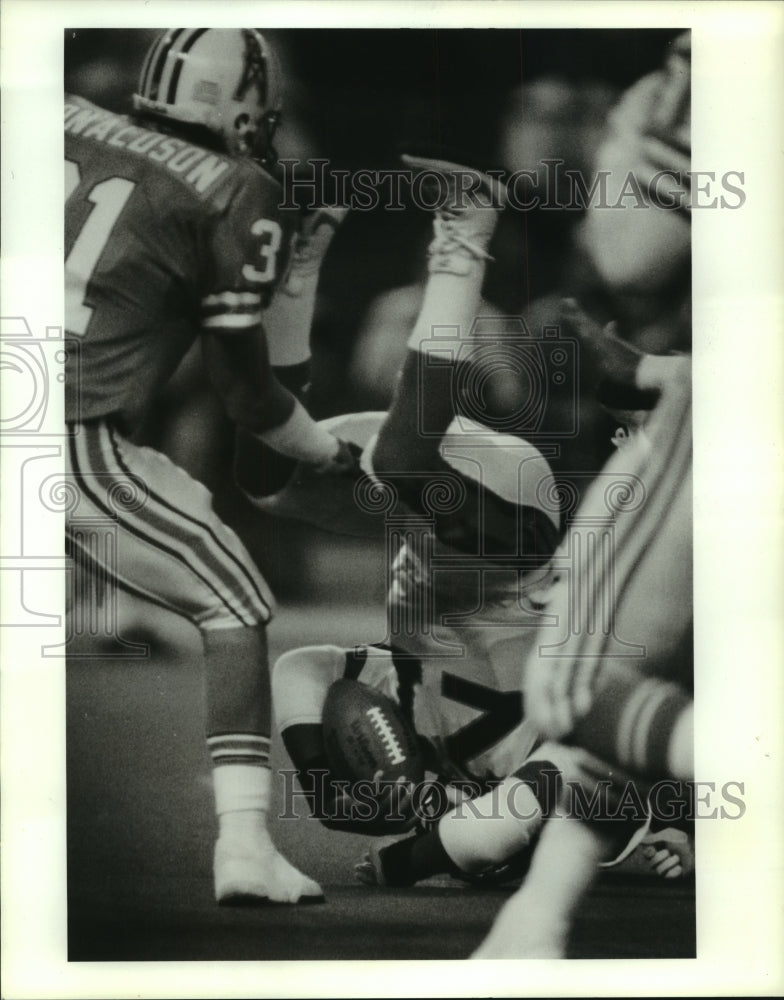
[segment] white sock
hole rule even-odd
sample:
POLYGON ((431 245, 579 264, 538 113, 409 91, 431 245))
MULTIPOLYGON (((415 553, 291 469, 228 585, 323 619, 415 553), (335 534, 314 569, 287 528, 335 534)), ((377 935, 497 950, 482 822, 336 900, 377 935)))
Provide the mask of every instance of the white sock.
POLYGON ((216 813, 218 817, 220 835, 235 834, 239 836, 268 836, 266 824, 270 798, 271 775, 270 768, 244 764, 228 764, 215 767, 213 771, 213 780, 216 813))
POLYGON ((409 348, 418 350, 423 341, 433 349, 447 349, 456 347, 451 341, 468 339, 470 332, 481 306, 481 291, 485 270, 484 261, 471 261, 466 275, 443 273, 431 274, 428 280, 418 318, 408 342, 409 348), (450 331, 448 327, 458 328, 450 331))

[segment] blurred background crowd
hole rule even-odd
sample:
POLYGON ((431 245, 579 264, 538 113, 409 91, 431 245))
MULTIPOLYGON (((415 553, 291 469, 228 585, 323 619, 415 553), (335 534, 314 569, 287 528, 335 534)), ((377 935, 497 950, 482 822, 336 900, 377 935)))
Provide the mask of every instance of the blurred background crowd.
MULTIPOLYGON (((542 171, 543 160, 562 159, 564 169, 580 171, 589 183, 609 110, 632 83, 660 66, 678 30, 292 29, 266 32, 283 62, 286 89, 283 120, 275 143, 280 157, 328 159, 330 170, 385 170, 400 167, 399 153, 408 143, 445 144, 471 153, 477 165, 542 171)), ((315 417, 386 407, 423 292, 432 215, 413 206, 394 212, 381 205, 372 210, 350 212, 333 242, 322 272, 312 337, 313 377, 309 406, 315 417)), ((269 526, 240 501, 229 476, 231 429, 203 371, 198 348, 187 356, 139 439, 158 447, 213 490, 217 509, 236 525, 279 597, 306 598, 335 587, 334 566, 340 565, 344 589, 383 594, 383 573, 369 574, 366 543, 343 541, 335 561, 335 541, 295 524, 269 526)), ((580 211, 541 209, 504 212, 494 238, 484 293, 484 315, 522 316, 534 336, 560 321, 558 304, 565 295, 577 296, 603 318, 628 318, 631 327, 656 321, 646 302, 604 287, 579 246, 580 211)), ((154 30, 68 30, 65 40, 65 89, 119 113, 129 113, 140 67, 154 30)), ((580 438, 564 439, 555 472, 595 470, 603 464, 614 425, 610 417, 583 403, 580 394, 553 403, 545 419, 558 426, 558 406, 579 407, 580 438)), ((504 394, 503 379, 492 390, 504 394)))

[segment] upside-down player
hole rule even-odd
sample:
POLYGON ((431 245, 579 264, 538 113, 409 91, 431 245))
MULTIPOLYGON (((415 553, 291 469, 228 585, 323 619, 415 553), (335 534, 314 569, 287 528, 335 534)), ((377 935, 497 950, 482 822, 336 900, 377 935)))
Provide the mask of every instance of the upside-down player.
POLYGON ((262 450, 268 446, 325 474, 340 474, 354 467, 349 447, 319 427, 271 371, 261 314, 286 268, 295 220, 278 210, 280 187, 263 165, 273 161, 272 140, 279 114, 282 82, 276 60, 264 37, 256 30, 172 29, 157 37, 146 56, 131 118, 111 114, 75 96, 65 102, 66 326, 80 347, 78 371, 73 354, 65 400, 70 428, 69 473, 79 489, 79 506, 67 519, 68 540, 74 556, 99 565, 117 586, 187 617, 202 633, 206 671, 206 738, 212 762, 219 831, 214 860, 215 895, 221 904, 250 899, 289 902, 321 896, 320 886, 294 869, 275 849, 265 824, 269 798, 270 693, 265 630, 272 608, 272 595, 238 536, 213 513, 210 494, 159 453, 133 445, 127 437, 196 338, 201 337, 207 368, 237 429, 237 482, 251 497, 264 492, 262 450), (120 529, 117 556, 94 549, 81 526, 84 518, 107 522, 120 529), (140 502, 123 505, 123 484, 132 486, 140 502))
MULTIPOLYGON (((484 207, 436 214, 436 238, 431 248, 427 293, 393 403, 375 442, 364 449, 380 479, 410 513, 399 534, 405 539, 394 560, 389 595, 388 643, 344 649, 319 645, 291 651, 279 658, 272 677, 277 722, 317 816, 339 829, 370 833, 385 832, 384 824, 349 823, 325 776, 329 766, 321 724, 324 701, 331 683, 342 677, 356 678, 396 699, 430 749, 430 768, 446 783, 474 779, 475 793, 489 780, 502 783, 472 801, 470 808, 447 811, 428 834, 374 850, 357 871, 362 880, 404 885, 443 871, 478 873, 512 860, 532 842, 553 799, 559 771, 569 771, 570 752, 549 744, 542 746, 523 711, 515 673, 542 617, 541 604, 550 582, 548 558, 557 538, 557 516, 540 502, 553 478, 546 460, 522 438, 500 433, 455 414, 458 401, 452 386, 468 382, 478 346, 470 337, 478 306, 487 244, 494 221, 487 197, 484 207), (469 502, 432 504, 437 490, 470 496, 469 502)), ((308 496, 286 497, 280 513, 307 517, 308 496)), ((368 415, 350 415, 341 423, 349 437, 349 426, 367 425, 368 415)), ((444 162, 412 161, 427 169, 460 172, 444 162)), ((675 874, 674 858, 659 858, 659 874, 675 874)), ((340 516, 335 506, 328 504, 324 524, 340 516)), ((364 445, 369 433, 366 426, 359 433, 364 445)))
MULTIPOLYGON (((400 832, 411 827, 404 821, 387 823, 383 805, 377 818, 349 820, 339 785, 332 782, 331 764, 322 727, 324 703, 333 682, 345 677, 373 687, 396 702, 419 736, 427 769, 440 787, 431 805, 407 813, 407 817, 436 819, 430 832, 385 844, 379 841, 356 871, 363 882, 404 886, 439 873, 479 874, 512 862, 536 838, 549 802, 554 803, 559 766, 556 746, 547 750, 524 715, 518 679, 521 633, 534 636, 540 616, 536 598, 548 583, 547 563, 542 554, 529 559, 540 566, 522 571, 497 562, 480 572, 454 548, 443 545, 423 521, 410 514, 400 532, 406 537, 392 566, 388 600, 389 633, 385 642, 345 648, 329 645, 304 647, 283 653, 273 669, 273 696, 276 721, 314 815, 332 829, 371 835, 400 832), (471 799, 470 808, 447 808, 460 802, 463 795, 471 799)), ((503 500, 493 489, 503 489, 504 469, 522 467, 530 488, 552 476, 545 459, 527 442, 474 425, 472 439, 457 431, 443 436, 443 450, 448 462, 457 454, 474 459, 462 466, 464 474, 479 456, 484 464, 483 494, 503 500)), ((450 469, 461 476, 459 459, 450 469)), ((479 485, 467 475, 467 485, 479 485)))
MULTIPOLYGON (((272 675, 276 720, 314 814, 332 828, 369 834, 390 833, 393 827, 366 819, 349 819, 340 787, 330 781, 330 762, 322 727, 322 711, 331 683, 346 676, 376 688, 396 701, 424 742, 428 769, 447 785, 473 781, 471 806, 446 809, 427 833, 373 849, 356 871, 363 881, 402 886, 444 871, 474 875, 514 861, 537 838, 543 817, 555 803, 557 784, 571 754, 552 744, 543 745, 525 715, 519 685, 519 664, 542 619, 541 602, 551 583, 550 560, 558 538, 558 514, 541 503, 552 484, 552 473, 544 456, 523 438, 492 430, 462 416, 455 385, 470 384, 480 345, 472 340, 489 238, 495 221, 487 187, 484 205, 436 213, 436 236, 430 251, 428 287, 392 405, 374 441, 363 427, 364 457, 392 497, 389 513, 403 543, 394 554, 388 600, 389 633, 385 644, 352 647, 314 646, 291 650, 278 659, 272 675)), ((442 162, 417 160, 416 166, 442 171, 456 185, 459 168, 442 162)), ((308 498, 289 496, 278 512, 301 516, 308 498)), ((346 436, 350 425, 368 425, 368 414, 343 418, 346 436)), ((327 521, 339 517, 331 506, 327 521)))
MULTIPOLYGON (((395 514, 407 511, 392 568, 388 600, 389 642, 347 650, 327 645, 288 651, 277 661, 272 675, 276 722, 316 814, 338 829, 380 834, 385 825, 329 819, 338 804, 330 797, 332 788, 313 777, 329 767, 321 724, 324 699, 332 682, 346 675, 381 689, 398 702, 430 749, 429 767, 444 783, 475 782, 471 814, 446 813, 428 835, 405 839, 379 852, 359 872, 364 878, 392 884, 408 884, 442 871, 480 872, 506 861, 526 848, 541 826, 542 806, 531 787, 548 794, 542 771, 555 776, 559 768, 539 752, 537 734, 523 717, 518 675, 520 633, 533 635, 539 618, 535 594, 547 585, 548 562, 558 541, 559 516, 540 502, 553 475, 545 458, 529 442, 465 418, 452 388, 474 365, 472 331, 479 305, 488 244, 496 223, 502 190, 484 175, 474 172, 475 206, 453 211, 449 202, 435 214, 435 237, 429 250, 429 281, 394 399, 374 441, 364 449, 374 474, 395 498, 395 514), (450 331, 434 340, 435 327, 450 331), (487 792, 488 783, 500 782, 495 792, 487 792)), ((412 170, 437 170, 451 181, 453 200, 460 168, 445 162, 408 158, 412 170)))

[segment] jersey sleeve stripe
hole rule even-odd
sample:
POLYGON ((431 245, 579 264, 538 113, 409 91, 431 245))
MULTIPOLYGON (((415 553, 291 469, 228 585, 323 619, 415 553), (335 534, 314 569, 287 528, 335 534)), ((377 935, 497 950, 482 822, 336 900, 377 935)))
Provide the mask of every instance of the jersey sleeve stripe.
POLYGON ((260 311, 249 314, 220 314, 203 318, 201 324, 203 328, 210 329, 222 328, 231 330, 248 329, 261 324, 262 319, 260 311))
POLYGON ((209 295, 202 300, 202 306, 205 310, 215 306, 227 306, 231 307, 243 305, 255 306, 260 308, 261 304, 261 297, 258 293, 250 292, 241 292, 228 291, 209 295))

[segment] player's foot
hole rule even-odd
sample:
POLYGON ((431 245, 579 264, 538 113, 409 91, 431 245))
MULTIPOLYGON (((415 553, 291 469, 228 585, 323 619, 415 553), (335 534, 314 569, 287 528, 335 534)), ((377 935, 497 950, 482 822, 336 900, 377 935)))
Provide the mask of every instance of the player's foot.
POLYGON ((446 160, 429 158, 404 154, 401 159, 415 174, 422 173, 432 177, 432 184, 423 184, 423 189, 428 191, 428 204, 432 193, 435 214, 434 223, 434 238, 430 245, 428 266, 431 273, 442 272, 457 274, 469 273, 473 261, 483 261, 491 259, 487 249, 496 226, 499 212, 506 202, 505 184, 499 179, 474 168, 446 160), (437 182, 434 175, 439 175, 442 180, 437 182))
POLYGON ((269 841, 252 843, 232 837, 220 836, 216 842, 214 858, 214 879, 216 900, 221 905, 238 906, 259 904, 265 902, 286 903, 323 902, 324 896, 321 887, 314 881, 299 871, 284 858, 269 841))

